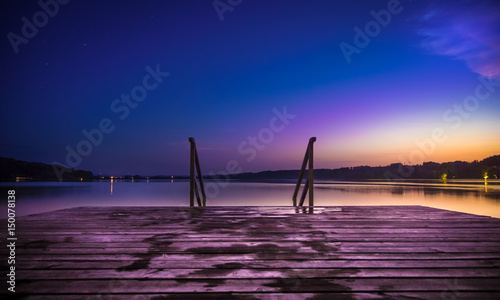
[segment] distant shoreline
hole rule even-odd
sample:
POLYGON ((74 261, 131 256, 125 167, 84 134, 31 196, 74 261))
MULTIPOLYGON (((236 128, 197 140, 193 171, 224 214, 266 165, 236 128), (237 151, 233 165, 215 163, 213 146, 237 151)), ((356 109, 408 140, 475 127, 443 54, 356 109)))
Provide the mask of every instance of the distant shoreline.
MULTIPOLYGON (((459 161, 443 163, 426 162, 420 165, 404 165, 400 163, 394 163, 390 165, 374 167, 368 166, 348 167, 333 169, 314 169, 314 178, 318 180, 378 180, 395 181, 439 179, 443 180, 462 179, 495 179, 500 178, 500 155, 496 155, 484 159, 480 161, 468 162, 459 161)), ((54 167, 61 168, 65 167, 35 162, 29 162, 0 157, 0 182, 36 181, 60 181, 54 171, 54 167)), ((280 181, 297 180, 301 170, 279 170, 277 171, 265 171, 252 173, 251 172, 225 175, 203 176, 204 179, 225 180, 229 179, 234 180, 275 180, 280 181)), ((152 180, 159 179, 176 180, 190 178, 185 175, 175 175, 145 176, 141 175, 107 176, 96 176, 91 171, 77 170, 66 168, 62 181, 76 182, 81 181, 92 181, 96 179, 148 179, 152 180)))

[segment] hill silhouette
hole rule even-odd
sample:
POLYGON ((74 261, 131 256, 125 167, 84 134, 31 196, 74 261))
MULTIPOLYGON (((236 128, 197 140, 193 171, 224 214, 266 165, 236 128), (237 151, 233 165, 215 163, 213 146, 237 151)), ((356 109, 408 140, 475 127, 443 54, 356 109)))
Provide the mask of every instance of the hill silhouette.
MULTIPOLYGON (((60 181, 54 170, 54 165, 37 162, 29 162, 8 158, 0 157, 0 181, 9 181, 9 182, 18 180, 35 181, 60 181)), ((62 175, 62 181, 90 181, 94 179, 94 175, 90 171, 76 170, 57 165, 58 170, 66 170, 62 175)))
MULTIPOLYGON (((481 179, 487 176, 492 179, 496 178, 500 178, 500 155, 495 155, 479 161, 469 162, 459 161, 442 163, 426 162, 420 165, 404 165, 400 163, 394 163, 390 165, 374 167, 368 166, 347 167, 334 169, 314 169, 314 177, 317 179, 334 180, 357 180, 378 179, 389 180, 412 179, 441 179, 445 178, 450 179, 481 179)), ((230 179, 253 180, 260 180, 297 179, 300 172, 299 170, 281 170, 279 171, 266 171, 255 173, 243 173, 230 175, 230 179)))
MULTIPOLYGON (((420 165, 404 165, 400 163, 394 163, 387 166, 380 166, 376 167, 366 166, 348 167, 333 169, 314 169, 314 175, 315 179, 334 180, 362 180, 375 179, 390 180, 413 179, 481 179, 486 176, 491 179, 500 178, 500 155, 495 155, 479 161, 469 162, 459 161, 442 163, 426 162, 420 165)), ((35 162, 29 162, 8 158, 0 157, 0 181, 13 181, 17 179, 33 181, 60 181, 54 170, 54 165, 35 162)), ((301 170, 280 170, 278 171, 265 171, 254 173, 243 173, 227 175, 230 179, 243 180, 268 180, 297 179, 301 170)), ((63 181, 90 181, 96 178, 90 171, 72 169, 57 165, 58 170, 65 170, 62 174, 63 181)), ((216 176, 203 176, 204 178, 225 180, 227 178, 216 174, 216 176)), ((189 177, 176 175, 176 179, 189 177)), ((163 176, 154 176, 153 178, 163 178, 163 176)), ((135 178, 144 178, 136 174, 135 178)), ((168 175, 167 179, 172 179, 168 175)), ((124 176, 127 178, 132 176, 124 176)))

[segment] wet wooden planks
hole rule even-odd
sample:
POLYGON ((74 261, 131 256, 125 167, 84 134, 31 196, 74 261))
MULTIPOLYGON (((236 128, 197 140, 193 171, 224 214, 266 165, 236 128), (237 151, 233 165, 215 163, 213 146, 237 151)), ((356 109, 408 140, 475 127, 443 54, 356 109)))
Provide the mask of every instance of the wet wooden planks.
MULTIPOLYGON (((348 206, 306 208, 278 207, 81 207, 22 217, 17 220, 17 244, 16 263, 17 295, 24 295, 28 299, 196 299, 228 297, 246 299, 399 299, 407 297, 417 299, 500 299, 500 219, 417 206, 348 206)), ((1 261, 2 266, 6 268, 6 261, 1 261)))

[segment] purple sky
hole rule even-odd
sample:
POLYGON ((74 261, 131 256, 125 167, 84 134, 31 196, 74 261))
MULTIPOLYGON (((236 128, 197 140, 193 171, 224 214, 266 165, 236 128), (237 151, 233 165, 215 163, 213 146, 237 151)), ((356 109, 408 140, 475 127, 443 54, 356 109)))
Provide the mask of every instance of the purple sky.
POLYGON ((188 174, 190 136, 196 138, 203 173, 224 171, 229 161, 236 161, 243 171, 299 169, 309 137, 316 136, 315 155, 317 168, 385 165, 395 162, 413 163, 480 159, 500 153, 500 4, 496 1, 325 1, 231 1, 214 2, 210 1, 72 1, 66 4, 50 0, 42 0, 48 13, 35 1, 2 1, 1 13, 3 42, 0 69, 2 81, 0 156, 65 165, 111 175, 137 174, 148 175, 188 174))

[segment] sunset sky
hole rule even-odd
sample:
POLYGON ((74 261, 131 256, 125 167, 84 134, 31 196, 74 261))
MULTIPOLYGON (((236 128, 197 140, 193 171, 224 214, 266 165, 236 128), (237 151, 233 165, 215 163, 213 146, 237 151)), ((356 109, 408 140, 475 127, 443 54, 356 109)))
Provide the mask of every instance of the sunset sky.
POLYGON ((228 161, 236 160, 243 171, 299 169, 308 139, 316 135, 315 168, 328 168, 385 165, 396 162, 413 163, 482 159, 500 152, 500 3, 496 1, 348 1, 308 0, 252 1, 248 0, 96 1, 68 1, 42 0, 43 8, 35 1, 1 1, 0 14, 2 35, 0 73, 2 79, 0 156, 47 163, 57 163, 95 173, 156 175, 187 174, 189 166, 189 136, 196 139, 203 173, 224 171, 228 161))

